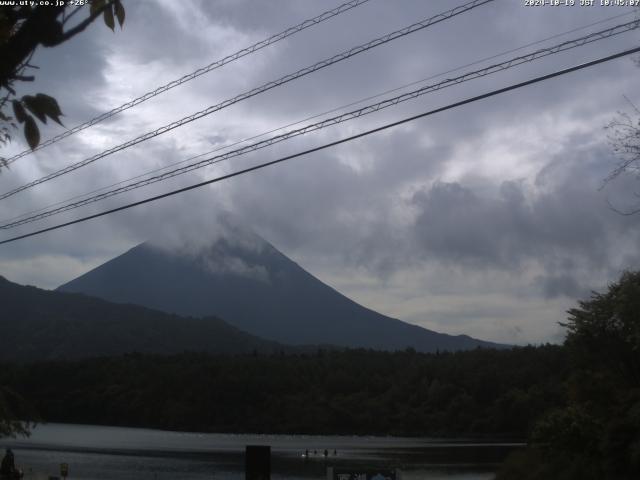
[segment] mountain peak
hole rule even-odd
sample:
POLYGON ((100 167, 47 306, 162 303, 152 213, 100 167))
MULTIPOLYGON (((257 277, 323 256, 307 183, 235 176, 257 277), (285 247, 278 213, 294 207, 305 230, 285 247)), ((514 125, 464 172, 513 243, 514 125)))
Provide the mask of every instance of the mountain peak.
POLYGON ((295 345, 320 344, 393 350, 411 347, 421 351, 454 350, 497 345, 467 337, 441 334, 382 315, 356 303, 314 277, 259 236, 245 228, 227 225, 213 239, 170 243, 146 242, 60 287, 62 291, 79 292, 116 302, 137 304, 174 314, 199 317, 214 315, 249 333, 271 340, 295 345))

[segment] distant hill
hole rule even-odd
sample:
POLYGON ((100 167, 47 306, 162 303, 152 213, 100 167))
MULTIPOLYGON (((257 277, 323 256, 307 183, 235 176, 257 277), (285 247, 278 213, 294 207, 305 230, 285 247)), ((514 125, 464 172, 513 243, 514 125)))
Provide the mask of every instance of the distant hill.
POLYGON ((35 287, 18 285, 0 277, 0 361, 16 360, 21 361, 63 359, 71 359, 122 354, 131 352, 169 354, 191 351, 218 354, 249 353, 255 351, 267 353, 280 351, 283 347, 274 342, 265 341, 241 331, 218 318, 185 318, 135 305, 116 304, 83 295, 43 290, 35 287))
POLYGON ((435 332, 385 316, 356 303, 314 277, 257 235, 236 230, 206 247, 192 251, 172 251, 144 243, 60 287, 60 291, 79 292, 116 302, 137 304, 175 314, 197 316, 215 315, 243 330, 260 337, 292 345, 319 344, 392 350, 411 348, 425 352, 472 349, 478 347, 500 347, 500 345, 475 339, 465 335, 452 336, 435 332))

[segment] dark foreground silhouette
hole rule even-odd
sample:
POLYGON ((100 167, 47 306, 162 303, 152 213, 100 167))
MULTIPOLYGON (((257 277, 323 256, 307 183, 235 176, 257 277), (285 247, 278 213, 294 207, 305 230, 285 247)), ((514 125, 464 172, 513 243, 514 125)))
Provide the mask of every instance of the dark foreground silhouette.
POLYGON ((15 467, 15 458, 13 453, 11 449, 7 449, 0 465, 0 479, 5 480, 18 479, 23 477, 23 472, 15 467))

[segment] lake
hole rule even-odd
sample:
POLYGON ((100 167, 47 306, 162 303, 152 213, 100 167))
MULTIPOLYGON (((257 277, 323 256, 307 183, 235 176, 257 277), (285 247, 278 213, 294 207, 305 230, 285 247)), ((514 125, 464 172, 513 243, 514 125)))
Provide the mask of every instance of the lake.
POLYGON ((327 466, 342 467, 400 468, 403 480, 489 480, 493 478, 496 467, 508 452, 523 445, 516 443, 481 443, 473 441, 418 438, 279 435, 211 434, 114 427, 60 424, 44 424, 36 427, 29 439, 0 439, 0 447, 13 447, 17 465, 25 471, 25 480, 47 479, 49 475, 58 475, 60 462, 69 464, 69 479, 86 480, 110 479, 119 480, 219 479, 244 480, 244 449, 246 445, 270 445, 272 449, 272 478, 284 480, 325 479, 327 466), (328 449, 328 457, 324 456, 324 449, 328 449), (307 449, 310 456, 304 456, 307 449))

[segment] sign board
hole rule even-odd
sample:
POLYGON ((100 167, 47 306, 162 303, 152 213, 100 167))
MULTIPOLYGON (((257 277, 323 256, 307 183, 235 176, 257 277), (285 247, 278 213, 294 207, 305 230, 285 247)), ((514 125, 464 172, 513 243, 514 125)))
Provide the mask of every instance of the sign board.
POLYGON ((245 480, 270 480, 271 468, 271 446, 257 446, 247 445, 245 451, 245 480))
POLYGON ((399 480, 395 470, 373 469, 360 469, 356 468, 352 469, 342 468, 335 468, 330 470, 328 477, 332 480, 399 480))

